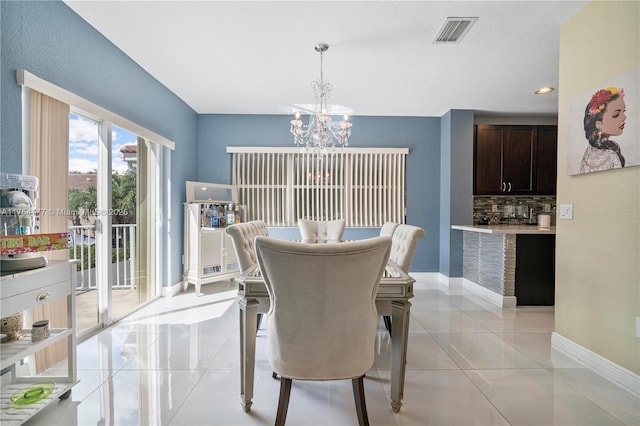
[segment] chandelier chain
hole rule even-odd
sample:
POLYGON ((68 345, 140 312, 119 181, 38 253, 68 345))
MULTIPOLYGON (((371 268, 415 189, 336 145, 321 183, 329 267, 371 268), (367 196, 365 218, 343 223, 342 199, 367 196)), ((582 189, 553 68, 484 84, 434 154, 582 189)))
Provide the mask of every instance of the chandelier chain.
POLYGON ((320 80, 322 83, 323 79, 323 51, 320 51, 320 80))

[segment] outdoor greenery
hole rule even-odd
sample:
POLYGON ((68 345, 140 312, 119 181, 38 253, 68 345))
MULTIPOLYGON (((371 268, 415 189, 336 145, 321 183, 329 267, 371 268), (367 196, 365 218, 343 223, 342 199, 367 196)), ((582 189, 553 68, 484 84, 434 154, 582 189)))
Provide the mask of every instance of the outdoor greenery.
POLYGON ((81 226, 81 219, 88 220, 90 211, 95 211, 97 207, 96 203, 97 197, 97 191, 95 186, 90 186, 87 188, 82 190, 78 189, 69 189, 69 202, 70 218, 72 221, 74 226, 81 226))
MULTIPOLYGON (((136 172, 127 172, 123 174, 112 174, 112 206, 110 214, 113 224, 136 224, 136 172)), ((102 213, 97 211, 97 189, 94 184, 84 189, 69 189, 69 217, 74 226, 93 224, 95 218, 102 213)), ((69 248, 69 259, 82 259, 82 265, 78 263, 78 270, 95 268, 95 245, 83 243, 69 248)), ((118 260, 125 260, 130 258, 129 247, 122 247, 118 249, 112 247, 112 264, 118 260)))
MULTIPOLYGON (((78 262, 77 267, 77 271, 86 270, 96 267, 96 256, 95 252, 96 248, 95 245, 77 245, 79 246, 69 248, 69 259, 82 259, 82 262, 78 262)), ((118 249, 112 248, 112 264, 117 262, 118 260, 122 261, 130 259, 130 251, 129 247, 122 247, 118 249)))
MULTIPOLYGON (((123 174, 112 174, 112 224, 136 224, 136 176, 135 172, 127 172, 123 174)), ((97 191, 96 187, 92 185, 85 189, 69 189, 69 202, 70 218, 74 226, 82 225, 82 220, 86 221, 97 212, 97 191)))
POLYGON ((128 172, 124 174, 112 174, 112 207, 117 214, 113 214, 113 224, 136 224, 136 172, 128 172))

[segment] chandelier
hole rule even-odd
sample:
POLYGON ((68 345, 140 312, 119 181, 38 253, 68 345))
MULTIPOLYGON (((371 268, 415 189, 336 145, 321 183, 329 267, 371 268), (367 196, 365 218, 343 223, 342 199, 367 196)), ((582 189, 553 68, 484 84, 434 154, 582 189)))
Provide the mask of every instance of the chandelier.
POLYGON ((291 122, 290 132, 294 135, 294 141, 297 147, 301 147, 304 152, 323 154, 331 151, 336 147, 348 147, 348 139, 351 134, 352 124, 349 120, 348 115, 344 115, 343 120, 339 123, 333 123, 327 107, 332 85, 323 79, 323 53, 327 51, 329 47, 327 43, 320 43, 315 46, 315 50, 320 53, 320 78, 311 83, 315 100, 315 108, 310 112, 308 124, 303 124, 300 112, 295 112, 295 117, 291 122))

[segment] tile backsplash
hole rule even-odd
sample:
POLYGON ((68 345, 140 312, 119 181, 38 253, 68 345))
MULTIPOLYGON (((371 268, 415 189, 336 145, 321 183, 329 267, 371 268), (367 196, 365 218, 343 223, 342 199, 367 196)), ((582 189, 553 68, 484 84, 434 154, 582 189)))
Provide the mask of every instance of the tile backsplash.
POLYGON ((542 212, 549 212, 551 221, 551 225, 555 225, 556 201, 556 196, 474 196, 473 220, 475 224, 479 223, 484 220, 488 220, 492 223, 509 224, 521 224, 536 223, 537 215, 542 212))

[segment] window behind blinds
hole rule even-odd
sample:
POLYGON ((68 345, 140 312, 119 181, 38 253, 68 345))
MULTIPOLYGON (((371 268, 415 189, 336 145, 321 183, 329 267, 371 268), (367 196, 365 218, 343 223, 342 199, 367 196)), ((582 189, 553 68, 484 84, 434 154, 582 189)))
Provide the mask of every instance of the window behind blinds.
POLYGON ((227 151, 232 153, 232 183, 237 186, 239 203, 246 206, 244 220, 263 220, 270 226, 296 226, 298 218, 321 220, 345 219, 348 227, 377 227, 388 221, 404 223, 405 201, 405 159, 409 149, 346 149, 323 155, 312 154, 280 148, 228 147, 227 151))

